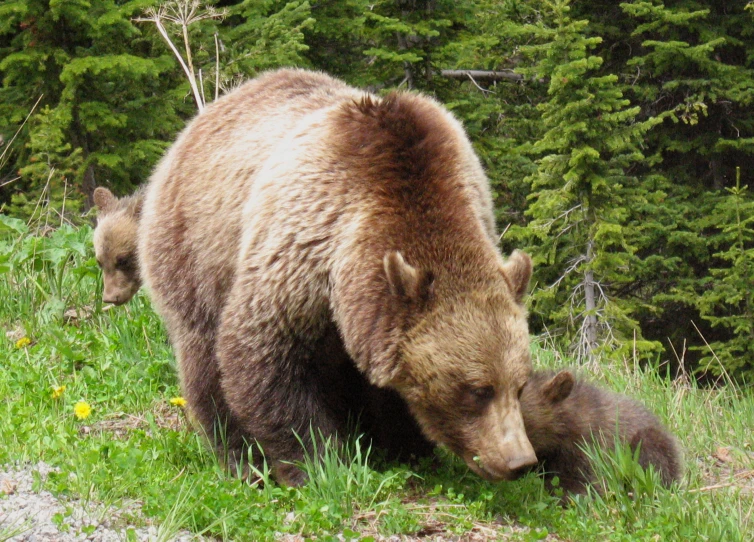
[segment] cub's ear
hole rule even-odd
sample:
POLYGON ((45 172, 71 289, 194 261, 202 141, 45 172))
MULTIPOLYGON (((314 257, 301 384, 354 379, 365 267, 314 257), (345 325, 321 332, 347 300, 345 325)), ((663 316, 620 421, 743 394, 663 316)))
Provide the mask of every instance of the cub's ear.
POLYGON ((118 200, 107 188, 102 187, 98 187, 94 190, 93 197, 94 203, 100 212, 105 213, 112 209, 118 200))
POLYGON ((387 252, 383 259, 383 265, 391 293, 407 301, 425 303, 431 299, 434 291, 434 275, 429 271, 418 269, 406 263, 401 253, 397 251, 387 252))
POLYGON ((519 250, 515 250, 503 265, 501 270, 503 275, 510 286, 516 302, 521 303, 528 287, 532 272, 532 262, 530 257, 524 252, 519 250))
POLYGON ((562 371, 558 373, 543 386, 542 392, 545 399, 554 404, 562 401, 568 397, 571 393, 575 383, 575 380, 572 374, 568 371, 562 371))
POLYGON ((130 215, 137 219, 141 217, 144 199, 143 194, 138 194, 140 195, 134 197, 133 200, 129 206, 128 209, 130 215))

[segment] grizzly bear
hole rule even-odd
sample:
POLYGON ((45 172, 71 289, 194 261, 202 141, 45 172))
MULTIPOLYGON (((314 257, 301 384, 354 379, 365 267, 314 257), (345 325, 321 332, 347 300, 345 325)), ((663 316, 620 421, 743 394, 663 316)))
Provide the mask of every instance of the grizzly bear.
MULTIPOLYGON (((527 316, 523 301, 531 273, 531 258, 516 250, 506 261, 497 248, 489 184, 461 124, 436 101, 418 94, 393 92, 382 98, 362 92, 322 73, 285 69, 261 75, 211 104, 186 127, 156 169, 148 185, 139 230, 139 254, 142 277, 166 325, 177 356, 181 385, 194 419, 231 461, 243 459, 245 442, 261 447, 278 482, 302 484, 306 476, 295 464, 311 446, 310 435, 343 435, 344 415, 336 384, 349 363, 371 385, 391 391, 388 400, 398 399, 429 441, 448 447, 482 477, 506 480, 537 461, 524 429, 517 397, 531 370, 527 316), (332 340, 347 353, 347 360, 332 364, 318 348, 332 340)), ((396 429, 411 420, 394 420, 396 429)))
POLYGON ((634 451, 639 448, 638 462, 646 469, 651 464, 659 474, 663 484, 667 486, 680 479, 682 472, 682 461, 677 441, 646 408, 628 397, 604 390, 574 378, 571 372, 534 371, 524 387, 520 401, 527 434, 548 480, 558 476, 562 489, 571 493, 584 493, 587 485, 594 482, 594 473, 583 447, 592 443, 603 448, 615 446, 616 438, 634 451))
POLYGON ((143 199, 143 190, 138 190, 130 196, 117 198, 105 187, 96 187, 93 196, 94 202, 98 210, 97 223, 94 233, 94 245, 97 262, 103 273, 103 301, 117 305, 125 304, 135 295, 141 285, 137 254, 137 233, 143 199))

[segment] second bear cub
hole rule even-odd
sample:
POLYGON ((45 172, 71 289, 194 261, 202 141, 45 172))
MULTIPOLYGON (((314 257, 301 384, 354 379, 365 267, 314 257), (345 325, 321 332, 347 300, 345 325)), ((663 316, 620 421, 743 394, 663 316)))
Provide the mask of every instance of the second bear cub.
POLYGON ((94 234, 94 247, 98 264, 102 270, 104 287, 103 302, 118 305, 126 303, 134 296, 141 286, 137 255, 137 232, 144 195, 140 189, 130 196, 117 198, 107 188, 97 187, 93 193, 94 202, 98 210, 97 223, 94 234))
POLYGON ((557 475, 564 490, 573 493, 585 493, 586 485, 594 482, 594 473, 583 447, 593 442, 602 447, 612 446, 616 439, 616 429, 618 439, 633 450, 639 447, 639 464, 646 469, 651 464, 659 474, 663 484, 668 486, 682 476, 682 459, 676 439, 665 429, 654 415, 636 401, 625 396, 610 392, 578 380, 569 372, 534 371, 522 391, 521 406, 526 431, 540 464, 544 467, 548 481, 557 475))

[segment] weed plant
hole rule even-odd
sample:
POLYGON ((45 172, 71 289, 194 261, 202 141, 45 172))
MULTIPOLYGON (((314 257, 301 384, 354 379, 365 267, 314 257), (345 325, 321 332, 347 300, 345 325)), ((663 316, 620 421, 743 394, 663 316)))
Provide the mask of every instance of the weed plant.
MULTIPOLYGON (((316 439, 320 460, 304 459, 311 482, 300 489, 276 486, 265 466, 248 482, 227 474, 198 434, 190 429, 179 400, 174 358, 161 323, 143 291, 125 306, 106 310, 101 301, 101 279, 91 248, 92 228, 66 226, 42 231, 0 214, 0 398, 0 464, 47 462, 57 470, 36 484, 63 499, 121 507, 137 501, 141 508, 122 526, 125 540, 135 539, 134 529, 149 519, 159 525, 158 540, 171 540, 180 529, 224 540, 272 540, 288 534, 333 541, 337 535, 363 540, 394 534, 430 533, 448 537, 473 531, 481 538, 505 537, 512 540, 540 540, 551 534, 565 540, 752 540, 752 428, 754 424, 754 403, 751 392, 730 382, 714 388, 702 388, 687 378, 668 380, 659 368, 602 360, 582 369, 582 375, 642 401, 677 434, 685 453, 687 473, 681 483, 667 490, 659 485, 656 473, 640 469, 631 451, 621 447, 613 454, 594 448, 588 451, 601 481, 596 489, 561 506, 559 495, 549 495, 535 473, 515 482, 489 483, 472 474, 461 461, 440 450, 434 460, 412 466, 385 463, 375 459, 369 447, 358 439, 340 450, 326 440, 316 439), (73 412, 75 403, 89 404, 92 413, 79 420, 73 412)), ((559 368, 570 364, 556 349, 536 343, 532 345, 537 368, 559 368)), ((1 526, 0 541, 24 526, 1 526)))

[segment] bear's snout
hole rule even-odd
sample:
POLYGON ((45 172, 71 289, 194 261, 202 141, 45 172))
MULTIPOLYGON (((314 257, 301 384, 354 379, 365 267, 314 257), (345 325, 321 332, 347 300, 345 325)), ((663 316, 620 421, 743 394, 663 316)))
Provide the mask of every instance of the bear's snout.
POLYGON ((532 449, 531 453, 525 453, 509 458, 504 458, 499 461, 491 460, 485 461, 481 458, 474 463, 483 471, 482 476, 491 480, 515 480, 522 476, 537 464, 537 458, 532 449))
POLYGON ((484 435, 479 447, 479 454, 473 458, 471 463, 467 462, 471 468, 484 477, 493 480, 512 480, 518 478, 533 466, 537 464, 537 458, 534 450, 527 436, 518 404, 512 404, 501 401, 492 406, 487 416, 485 429, 480 436, 484 435))
POLYGON ((121 305, 126 303, 136 294, 142 284, 138 278, 133 277, 119 271, 109 272, 103 272, 103 302, 117 305, 121 305))
POLYGON ((127 287, 123 288, 113 287, 109 287, 106 283, 103 293, 103 302, 115 305, 122 305, 131 299, 138 289, 138 288, 127 287))

